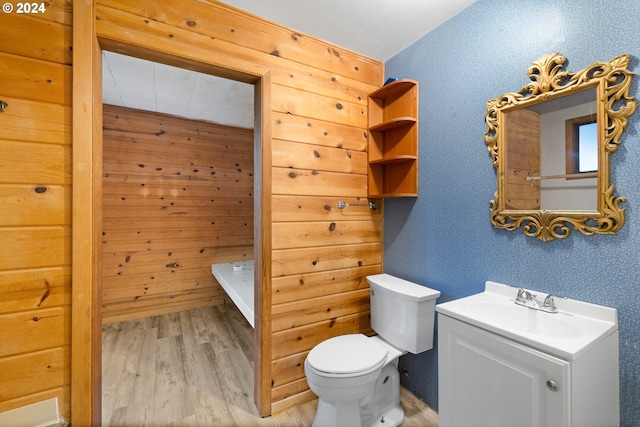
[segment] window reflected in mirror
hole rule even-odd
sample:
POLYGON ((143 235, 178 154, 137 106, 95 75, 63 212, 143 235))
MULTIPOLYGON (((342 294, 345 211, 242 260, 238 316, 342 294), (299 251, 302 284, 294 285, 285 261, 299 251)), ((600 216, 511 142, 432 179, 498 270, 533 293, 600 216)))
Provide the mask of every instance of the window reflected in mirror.
POLYGON ((588 116, 579 117, 572 119, 566 121, 566 132, 567 138, 566 142, 567 148, 567 175, 579 175, 574 178, 586 177, 591 173, 593 177, 598 170, 597 143, 597 121, 593 114, 588 116))

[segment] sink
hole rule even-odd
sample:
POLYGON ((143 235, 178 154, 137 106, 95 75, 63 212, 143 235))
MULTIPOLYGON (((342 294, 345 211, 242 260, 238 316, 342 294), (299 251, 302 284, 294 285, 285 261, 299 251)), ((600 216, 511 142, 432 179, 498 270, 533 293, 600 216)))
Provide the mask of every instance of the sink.
MULTIPOLYGON (((485 329, 567 360, 574 360, 598 342, 618 329, 617 313, 615 309, 566 298, 555 298, 558 313, 550 313, 515 304, 518 288, 489 281, 485 283, 485 292, 437 305, 437 312, 485 329)), ((543 294, 539 292, 529 290, 533 294, 543 294)))
POLYGON ((511 301, 495 301, 478 299, 467 307, 470 314, 476 318, 488 323, 499 325, 504 319, 508 319, 509 327, 515 331, 525 332, 529 334, 546 336, 561 339, 567 339, 580 338, 582 335, 582 329, 575 324, 576 319, 562 313, 551 314, 517 305, 511 301))

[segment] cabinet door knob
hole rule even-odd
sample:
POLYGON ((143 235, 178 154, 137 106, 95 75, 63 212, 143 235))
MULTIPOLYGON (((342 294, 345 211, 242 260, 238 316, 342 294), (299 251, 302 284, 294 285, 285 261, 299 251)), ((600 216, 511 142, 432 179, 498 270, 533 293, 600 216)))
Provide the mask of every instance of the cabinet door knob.
POLYGON ((555 381, 551 380, 547 380, 546 385, 549 390, 554 392, 558 391, 558 386, 555 381))

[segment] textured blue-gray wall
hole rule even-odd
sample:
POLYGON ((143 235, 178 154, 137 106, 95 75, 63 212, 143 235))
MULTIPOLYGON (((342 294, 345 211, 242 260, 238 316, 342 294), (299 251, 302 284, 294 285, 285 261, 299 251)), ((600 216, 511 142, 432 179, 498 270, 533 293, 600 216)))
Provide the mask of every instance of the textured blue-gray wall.
MULTIPOLYGON (((420 196, 416 199, 388 199, 385 203, 385 271, 442 291, 441 302, 481 292, 487 279, 613 307, 618 310, 621 343, 620 350, 621 417, 623 426, 638 425, 640 418, 640 134, 640 110, 632 117, 619 150, 612 157, 611 174, 619 196, 627 197, 625 225, 617 236, 585 236, 575 231, 566 239, 544 243, 521 232, 494 229, 489 220, 489 200, 493 198, 496 184, 495 172, 484 143, 486 102, 506 92, 515 92, 528 83, 527 68, 545 53, 558 52, 567 57, 566 69, 576 72, 597 61, 608 61, 623 53, 631 54, 630 71, 640 73, 640 1, 588 0, 566 0, 558 2, 543 0, 480 0, 387 62, 386 77, 399 75, 420 81, 420 196)), ((437 408, 437 348, 424 354, 403 356, 400 365, 409 371, 403 383, 430 404, 437 408)), ((634 78, 631 95, 640 99, 640 77, 634 78)))

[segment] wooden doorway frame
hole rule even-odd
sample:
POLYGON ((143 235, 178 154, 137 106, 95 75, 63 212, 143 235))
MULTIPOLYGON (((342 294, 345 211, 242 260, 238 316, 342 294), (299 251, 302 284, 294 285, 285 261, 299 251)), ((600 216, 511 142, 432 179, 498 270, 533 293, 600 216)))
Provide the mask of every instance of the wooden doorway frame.
POLYGON ((94 0, 74 0, 73 21, 73 140, 72 183, 73 187, 72 254, 72 290, 71 425, 101 425, 101 287, 102 179, 102 49, 127 55, 253 84, 255 88, 256 128, 254 132, 255 161, 254 248, 255 269, 256 283, 261 283, 255 293, 254 400, 261 416, 271 415, 271 173, 271 73, 269 69, 235 59, 225 52, 207 51, 206 57, 193 52, 186 52, 179 46, 151 37, 143 43, 136 44, 99 36, 96 26, 96 8, 94 0))

